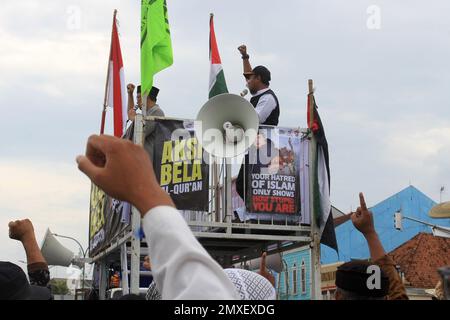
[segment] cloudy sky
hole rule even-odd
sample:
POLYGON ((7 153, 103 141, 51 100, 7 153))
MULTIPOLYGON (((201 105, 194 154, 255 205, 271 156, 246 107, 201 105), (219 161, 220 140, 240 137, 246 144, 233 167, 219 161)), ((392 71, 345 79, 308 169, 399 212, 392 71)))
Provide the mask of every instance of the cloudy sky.
MULTIPOLYGON (((228 1, 168 0, 175 65, 156 76, 155 82, 160 89, 159 101, 167 115, 193 119, 207 98, 209 70, 208 51, 209 13, 214 12, 217 38, 229 91, 238 94, 244 87, 241 60, 236 48, 243 43, 247 44, 252 64, 265 64, 272 72, 272 87, 279 97, 281 108, 280 125, 305 127, 307 79, 315 79, 316 98, 329 141, 333 204, 344 211, 357 207, 358 191, 364 191, 370 206, 412 184, 438 202, 440 186, 450 187, 450 76, 449 71, 450 43, 449 2, 445 0, 424 1, 412 0, 342 0, 228 1)), ((137 84, 139 77, 139 48, 140 0, 72 0, 68 2, 52 0, 3 0, 0 15, 0 101, 3 133, 0 139, 0 231, 0 259, 17 262, 26 258, 18 242, 7 239, 7 224, 9 220, 29 217, 33 220, 39 242, 48 226, 54 232, 76 237, 87 247, 90 182, 76 169, 75 156, 83 152, 87 136, 99 131, 110 39, 112 12, 117 7, 126 80, 137 84)), ((62 240, 66 246, 76 251, 76 244, 62 240)), ((449 191, 443 193, 443 201, 450 198, 449 191)))

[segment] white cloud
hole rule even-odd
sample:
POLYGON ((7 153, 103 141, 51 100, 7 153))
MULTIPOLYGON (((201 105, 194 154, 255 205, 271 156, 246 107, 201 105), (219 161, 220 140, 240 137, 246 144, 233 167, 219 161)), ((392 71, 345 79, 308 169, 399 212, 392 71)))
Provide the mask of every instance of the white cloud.
MULTIPOLYGON (((8 238, 8 221, 29 218, 33 222, 38 242, 42 241, 46 229, 50 228, 53 232, 75 237, 86 247, 88 234, 89 202, 90 183, 78 170, 74 161, 74 165, 40 161, 36 163, 25 161, 0 161, 0 175, 2 179, 0 186, 0 227, 5 231, 0 234, 0 241, 6 245, 0 256, 0 260, 18 260, 25 255, 19 249, 15 241, 8 238), (14 251, 13 256, 8 255, 14 251)), ((67 246, 78 252, 78 246, 68 242, 67 246)))
POLYGON ((445 127, 425 129, 425 128, 418 129, 418 128, 403 131, 397 130, 388 136, 386 154, 391 155, 390 159, 393 163, 410 168, 413 167, 427 165, 433 167, 435 163, 427 163, 429 159, 435 158, 439 157, 439 152, 450 145, 450 126, 445 127))

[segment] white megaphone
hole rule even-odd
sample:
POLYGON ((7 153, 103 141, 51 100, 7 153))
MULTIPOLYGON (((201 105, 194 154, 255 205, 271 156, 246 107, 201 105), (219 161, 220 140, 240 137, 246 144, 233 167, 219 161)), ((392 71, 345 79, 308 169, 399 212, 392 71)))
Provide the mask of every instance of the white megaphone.
MULTIPOLYGON (((51 232, 50 229, 47 229, 41 248, 41 252, 46 261, 48 265, 60 266, 69 267, 72 263, 75 264, 75 254, 70 250, 63 246, 55 237, 51 232)), ((80 266, 78 263, 76 265, 80 266)))
MULTIPOLYGON (((282 260, 281 253, 274 253, 276 254, 271 254, 266 256, 266 267, 278 273, 280 273, 283 269, 283 265, 282 260)), ((257 258, 249 261, 249 264, 252 269, 257 269, 260 267, 261 261, 261 257, 257 258)))
POLYGON ((197 115, 197 120, 202 122, 201 132, 196 132, 197 139, 199 140, 205 150, 212 155, 221 158, 230 158, 235 157, 243 153, 253 144, 256 139, 259 125, 259 118, 253 106, 245 99, 238 95, 225 93, 215 96, 205 103, 197 115))

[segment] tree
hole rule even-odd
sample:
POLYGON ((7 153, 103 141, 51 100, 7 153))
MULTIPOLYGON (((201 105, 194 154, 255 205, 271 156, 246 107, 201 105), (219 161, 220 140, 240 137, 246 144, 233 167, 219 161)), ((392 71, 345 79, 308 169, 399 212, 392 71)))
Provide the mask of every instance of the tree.
POLYGON ((57 295, 66 295, 69 293, 69 289, 67 285, 67 281, 66 280, 58 279, 52 279, 50 282, 50 283, 52 294, 57 295))

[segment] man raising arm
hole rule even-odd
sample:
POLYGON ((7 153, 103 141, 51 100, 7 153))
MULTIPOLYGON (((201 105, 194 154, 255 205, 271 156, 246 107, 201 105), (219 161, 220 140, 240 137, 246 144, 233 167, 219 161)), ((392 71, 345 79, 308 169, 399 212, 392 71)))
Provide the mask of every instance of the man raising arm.
POLYGON ((379 266, 389 279, 389 285, 388 300, 406 300, 408 299, 405 288, 396 270, 394 261, 386 254, 374 226, 373 215, 367 208, 363 193, 359 193, 360 203, 360 207, 357 208, 356 212, 352 213, 351 219, 356 229, 362 233, 366 240, 368 245, 371 257, 371 261, 379 266))
MULTIPOLYGON (((274 126, 278 125, 280 112, 279 102, 277 97, 274 92, 270 89, 271 73, 265 66, 257 66, 252 69, 250 63, 246 45, 242 45, 237 48, 243 60, 243 74, 246 79, 246 84, 252 96, 250 101, 259 117, 259 123, 262 125, 270 125, 274 126)), ((250 168, 250 160, 248 154, 245 157, 240 169, 236 182, 236 186, 237 192, 244 201, 248 190, 244 177, 244 172, 249 172, 250 168)))
POLYGON ((162 190, 157 181, 148 155, 143 148, 128 141, 105 135, 99 136, 93 135, 88 139, 86 155, 77 157, 78 168, 83 172, 97 185, 113 198, 129 202, 139 210, 143 219, 142 223, 148 244, 154 278, 158 289, 162 294, 162 299, 238 299, 237 293, 232 283, 218 263, 214 261, 196 239, 180 214, 175 208, 170 196, 162 190))
POLYGON ((49 287, 50 275, 47 263, 41 252, 37 243, 32 223, 29 219, 10 221, 8 225, 9 229, 9 238, 20 241, 24 247, 27 258, 27 266, 30 284, 45 287, 49 287))
POLYGON ((252 69, 251 65, 249 61, 249 56, 247 52, 247 48, 246 45, 242 45, 238 47, 239 52, 241 53, 241 57, 243 61, 243 65, 244 75, 247 73, 251 73, 252 69))
POLYGON ((133 95, 135 87, 134 84, 131 83, 127 85, 128 101, 127 106, 128 120, 133 121, 134 121, 136 114, 135 110, 133 109, 135 108, 134 99, 133 95))

